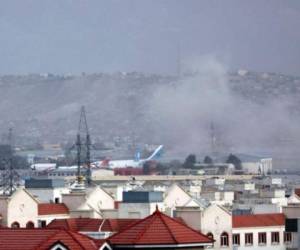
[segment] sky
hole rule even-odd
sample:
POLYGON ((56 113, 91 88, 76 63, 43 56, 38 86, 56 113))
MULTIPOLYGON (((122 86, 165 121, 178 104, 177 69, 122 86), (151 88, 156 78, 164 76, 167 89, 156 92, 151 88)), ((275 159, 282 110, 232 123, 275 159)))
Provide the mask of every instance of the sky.
POLYGON ((173 74, 177 72, 177 59, 181 58, 182 64, 194 58, 213 56, 230 70, 245 69, 263 72, 277 72, 294 75, 300 75, 300 0, 225 0, 72 0, 0 0, 0 74, 54 73, 59 74, 74 74, 99 72, 138 71, 148 73, 173 74))

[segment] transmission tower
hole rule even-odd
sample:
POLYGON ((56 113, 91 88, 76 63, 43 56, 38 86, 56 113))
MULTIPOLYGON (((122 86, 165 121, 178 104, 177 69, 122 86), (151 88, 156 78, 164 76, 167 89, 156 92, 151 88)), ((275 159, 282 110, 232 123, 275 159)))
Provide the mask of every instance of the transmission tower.
POLYGON ((7 147, 8 145, 7 156, 3 159, 2 159, 5 164, 5 170, 2 176, 2 178, 3 194, 10 195, 15 191, 18 184, 19 176, 17 172, 14 168, 13 156, 14 156, 13 136, 13 132, 12 128, 9 129, 7 147))
POLYGON ((85 107, 83 106, 82 105, 81 110, 80 117, 77 136, 76 142, 77 156, 77 182, 80 183, 82 182, 81 169, 81 163, 85 163, 87 168, 86 175, 86 180, 88 185, 92 184, 91 183, 91 162, 90 158, 91 142, 88 126, 86 116, 85 107), (82 156, 82 152, 84 152, 84 149, 86 154, 83 162, 82 156))
POLYGON ((213 156, 216 156, 217 154, 217 139, 216 134, 215 127, 213 122, 211 122, 210 127, 210 131, 211 147, 211 152, 213 156))
POLYGON ((177 73, 177 77, 180 79, 182 75, 182 63, 181 58, 182 60, 181 55, 181 48, 180 43, 178 43, 177 48, 177 59, 176 57, 177 61, 176 59, 177 73))

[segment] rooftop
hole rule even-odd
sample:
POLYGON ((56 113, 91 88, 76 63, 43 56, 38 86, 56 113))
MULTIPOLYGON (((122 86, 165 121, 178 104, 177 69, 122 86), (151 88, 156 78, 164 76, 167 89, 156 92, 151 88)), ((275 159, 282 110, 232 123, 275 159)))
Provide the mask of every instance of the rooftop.
POLYGON ((275 213, 271 214, 261 214, 241 215, 236 215, 232 216, 232 227, 235 228, 255 227, 259 227, 280 226, 284 226, 285 224, 285 215, 282 213, 275 213))
POLYGON ((98 249, 94 241, 90 238, 81 234, 64 230, 42 229, 4 229, 0 228, 0 249, 11 250, 19 250, 17 249, 28 250, 37 249, 44 250, 49 249, 56 244, 61 244, 69 249, 76 250, 84 250, 82 249, 90 250, 94 250, 98 249))
POLYGON ((47 215, 64 214, 69 214, 69 210, 67 206, 63 203, 41 203, 39 204, 38 205, 38 215, 47 215))
POLYGON ((162 213, 157 209, 153 214, 133 224, 116 234, 112 236, 107 240, 109 244, 115 246, 119 247, 140 246, 152 246, 152 248, 165 246, 167 245, 174 248, 184 244, 186 246, 192 245, 196 247, 197 246, 211 245, 213 242, 213 240, 204 235, 197 231, 187 226, 179 221, 172 218, 162 213))
POLYGON ((106 232, 119 232, 133 223, 134 223, 140 220, 138 219, 105 219, 85 218, 72 218, 68 219, 56 219, 51 222, 47 227, 48 228, 59 229, 63 229, 78 232, 99 232, 97 231, 106 232))

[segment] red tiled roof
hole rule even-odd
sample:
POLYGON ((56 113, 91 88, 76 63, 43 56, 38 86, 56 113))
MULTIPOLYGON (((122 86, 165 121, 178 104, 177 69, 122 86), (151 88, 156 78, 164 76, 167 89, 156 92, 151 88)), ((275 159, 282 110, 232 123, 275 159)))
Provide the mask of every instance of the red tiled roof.
POLYGON ((43 229, 0 229, 0 250, 30 250, 35 249, 44 250, 49 249, 56 244, 59 243, 65 246, 69 249, 76 250, 94 250, 98 249, 97 245, 94 240, 87 236, 82 235, 78 233, 71 232, 63 230, 43 229))
POLYGON ((105 219, 103 223, 100 228, 102 232, 117 232, 121 231, 129 226, 134 223, 138 221, 140 221, 140 219, 105 219))
POLYGON ((275 213, 273 214, 262 214, 248 215, 244 215, 232 216, 232 226, 233 228, 254 227, 260 227, 277 226, 281 226, 285 225, 285 218, 284 214, 280 213, 275 213))
POLYGON ((191 244, 196 245, 211 245, 213 242, 213 240, 193 229, 162 213, 157 210, 153 214, 149 216, 144 219, 140 220, 121 231, 108 238, 107 241, 110 245, 116 246, 120 246, 124 245, 128 246, 145 245, 151 246, 156 245, 162 246, 163 245, 178 245, 183 244, 187 245, 191 244))
POLYGON ((83 218, 71 218, 69 219, 56 219, 47 225, 47 228, 59 229, 63 229, 77 232, 81 231, 82 232, 99 232, 97 231, 106 232, 118 232, 122 230, 133 223, 138 221, 140 219, 105 219, 83 218))
POLYGON ((63 229, 72 231, 76 232, 83 231, 95 232, 99 231, 99 228, 102 222, 102 220, 101 219, 87 218, 72 218, 68 219, 55 219, 48 224, 46 228, 59 229, 63 229))
POLYGON ((38 215, 46 215, 63 214, 69 214, 69 210, 67 206, 65 204, 61 203, 40 203, 42 204, 38 204, 38 215))

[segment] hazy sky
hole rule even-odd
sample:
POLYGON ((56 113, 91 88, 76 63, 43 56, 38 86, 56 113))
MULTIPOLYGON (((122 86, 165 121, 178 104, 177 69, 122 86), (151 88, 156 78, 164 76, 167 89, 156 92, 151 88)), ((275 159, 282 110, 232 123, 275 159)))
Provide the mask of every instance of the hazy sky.
POLYGON ((0 0, 0 74, 15 73, 34 73, 43 72, 66 73, 130 71, 137 71, 174 74, 176 70, 176 60, 179 46, 183 60, 187 60, 191 58, 212 55, 222 62, 230 69, 245 68, 258 71, 272 71, 300 75, 300 0, 250 0, 246 1, 236 0, 86 0, 0 0))

